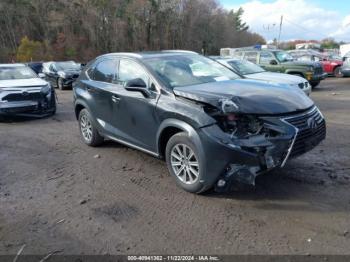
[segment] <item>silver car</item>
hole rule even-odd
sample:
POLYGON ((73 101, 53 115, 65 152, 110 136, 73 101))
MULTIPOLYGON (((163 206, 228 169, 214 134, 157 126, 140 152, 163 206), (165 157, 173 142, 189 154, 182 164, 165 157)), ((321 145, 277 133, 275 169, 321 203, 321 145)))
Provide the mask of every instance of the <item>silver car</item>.
POLYGON ((42 79, 29 67, 23 64, 0 64, 0 118, 7 116, 45 116, 55 114, 56 110, 56 103, 55 92, 48 82, 42 79))
POLYGON ((274 83, 283 84, 287 84, 301 89, 309 96, 311 92, 312 87, 307 80, 299 76, 281 73, 271 72, 266 71, 260 66, 246 60, 243 60, 232 58, 212 57, 213 59, 237 73, 247 78, 256 80, 260 80, 274 83))

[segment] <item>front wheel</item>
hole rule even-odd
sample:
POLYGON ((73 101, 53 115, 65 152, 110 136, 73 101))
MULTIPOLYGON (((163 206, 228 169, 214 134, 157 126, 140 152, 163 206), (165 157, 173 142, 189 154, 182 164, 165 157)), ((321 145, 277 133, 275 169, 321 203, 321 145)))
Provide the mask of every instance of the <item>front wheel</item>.
POLYGON ((64 83, 63 84, 63 79, 62 78, 58 78, 57 83, 57 87, 61 90, 65 90, 64 83))
POLYGON ((190 138, 184 131, 180 133, 176 134, 172 137, 169 140, 166 147, 166 160, 168 169, 171 175, 175 178, 177 185, 178 185, 185 190, 192 193, 201 193, 208 189, 203 183, 203 179, 205 170, 204 165, 204 158, 199 152, 197 147, 190 138))
POLYGON ((84 142, 88 145, 93 147, 98 146, 103 143, 104 139, 98 132, 97 128, 94 126, 91 114, 89 112, 87 109, 84 109, 80 111, 79 116, 79 126, 81 135, 84 142))

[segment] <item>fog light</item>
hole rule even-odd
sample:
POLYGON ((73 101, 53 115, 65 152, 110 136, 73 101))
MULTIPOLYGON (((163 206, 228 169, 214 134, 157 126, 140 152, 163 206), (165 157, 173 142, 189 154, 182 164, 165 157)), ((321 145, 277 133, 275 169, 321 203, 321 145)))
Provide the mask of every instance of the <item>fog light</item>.
POLYGON ((217 186, 220 187, 224 187, 226 185, 226 181, 222 179, 221 179, 217 182, 217 186))

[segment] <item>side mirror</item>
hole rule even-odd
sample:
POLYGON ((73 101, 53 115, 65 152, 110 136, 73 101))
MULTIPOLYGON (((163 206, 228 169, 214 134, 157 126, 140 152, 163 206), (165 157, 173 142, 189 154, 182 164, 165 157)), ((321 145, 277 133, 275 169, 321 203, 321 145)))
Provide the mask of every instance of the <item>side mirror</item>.
POLYGON ((271 65, 277 65, 278 64, 276 60, 272 60, 268 63, 271 65))
POLYGON ((139 78, 134 78, 136 79, 132 79, 126 82, 125 87, 126 90, 131 91, 141 92, 145 97, 149 97, 150 94, 148 88, 147 90, 147 85, 144 81, 143 79, 139 78))
POLYGON ((43 79, 47 76, 43 73, 38 73, 38 76, 43 79))

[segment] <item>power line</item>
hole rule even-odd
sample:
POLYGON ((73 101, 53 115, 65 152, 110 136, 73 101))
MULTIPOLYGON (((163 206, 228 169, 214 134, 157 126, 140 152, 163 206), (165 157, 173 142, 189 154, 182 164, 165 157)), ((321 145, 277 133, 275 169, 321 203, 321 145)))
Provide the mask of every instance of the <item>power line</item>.
MULTIPOLYGON (((315 34, 316 32, 306 28, 287 19, 285 18, 283 19, 292 25, 294 25, 294 26, 299 28, 307 32, 309 32, 313 34, 315 34)), ((327 38, 330 37, 326 35, 321 33, 318 31, 317 33, 323 36, 323 37, 327 38)))

